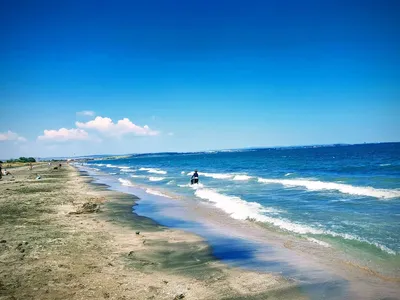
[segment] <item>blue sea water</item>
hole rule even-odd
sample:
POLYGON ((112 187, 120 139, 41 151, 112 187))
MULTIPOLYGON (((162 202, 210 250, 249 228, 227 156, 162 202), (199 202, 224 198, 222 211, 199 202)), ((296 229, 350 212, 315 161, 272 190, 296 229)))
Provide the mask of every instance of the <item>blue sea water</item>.
POLYGON ((121 185, 135 185, 144 187, 147 193, 192 201, 205 202, 224 212, 234 219, 256 221, 261 225, 285 234, 296 235, 326 247, 334 247, 357 253, 365 253, 378 259, 397 262, 400 255, 400 143, 374 144, 254 149, 214 151, 191 153, 166 153, 133 155, 127 158, 87 162, 88 166, 99 170, 119 179, 121 185), (201 182, 197 185, 190 185, 190 176, 196 168, 199 172, 201 182))

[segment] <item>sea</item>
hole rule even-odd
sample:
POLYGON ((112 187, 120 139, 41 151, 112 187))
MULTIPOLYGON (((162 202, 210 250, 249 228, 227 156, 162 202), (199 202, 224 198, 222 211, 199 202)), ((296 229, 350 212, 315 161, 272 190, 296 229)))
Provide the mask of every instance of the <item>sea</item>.
POLYGON ((188 203, 203 204, 225 218, 250 223, 275 233, 310 242, 321 248, 331 249, 357 259, 360 266, 367 262, 389 276, 398 276, 400 268, 400 143, 379 143, 373 144, 265 148, 178 153, 164 153, 138 154, 116 159, 97 160, 87 161, 84 166, 94 171, 111 177, 122 186, 130 186, 139 188, 146 194, 166 199, 188 203), (199 184, 190 185, 190 177, 196 169, 199 174, 199 184))

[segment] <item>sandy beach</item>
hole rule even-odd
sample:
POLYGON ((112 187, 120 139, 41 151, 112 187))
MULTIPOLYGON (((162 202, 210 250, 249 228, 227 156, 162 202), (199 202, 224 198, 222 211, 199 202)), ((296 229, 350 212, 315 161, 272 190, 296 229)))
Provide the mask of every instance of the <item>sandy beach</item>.
POLYGON ((91 183, 91 178, 81 173, 72 166, 64 165, 60 170, 44 165, 38 165, 31 171, 25 167, 12 170, 13 176, 5 176, 0 182, 1 241, 0 246, 0 299, 267 299, 307 299, 299 291, 295 282, 271 274, 248 271, 227 266, 214 258, 209 247, 203 239, 193 234, 160 226, 150 219, 132 213, 132 207, 138 199, 134 196, 109 190, 104 186, 91 183), (40 173, 41 179, 36 178, 40 173))

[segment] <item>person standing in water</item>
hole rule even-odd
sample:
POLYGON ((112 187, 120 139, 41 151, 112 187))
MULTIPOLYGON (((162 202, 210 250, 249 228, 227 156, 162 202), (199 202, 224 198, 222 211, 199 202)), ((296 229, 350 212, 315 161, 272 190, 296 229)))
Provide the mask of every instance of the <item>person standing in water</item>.
POLYGON ((197 170, 195 170, 195 171, 191 178, 191 184, 195 184, 194 183, 198 184, 199 180, 199 178, 198 180, 199 176, 197 172, 197 170))

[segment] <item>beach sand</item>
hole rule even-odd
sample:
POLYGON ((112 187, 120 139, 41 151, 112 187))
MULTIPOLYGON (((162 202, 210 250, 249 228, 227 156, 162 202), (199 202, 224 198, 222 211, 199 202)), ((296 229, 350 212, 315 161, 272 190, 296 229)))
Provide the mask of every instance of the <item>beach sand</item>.
POLYGON ((105 186, 91 183, 91 178, 81 173, 71 166, 65 165, 58 171, 44 164, 35 166, 31 172, 25 167, 12 170, 13 176, 5 176, 0 182, 0 299, 267 299, 307 299, 300 292, 296 283, 275 275, 244 270, 227 266, 214 258, 209 247, 202 238, 190 233, 161 226, 150 219, 132 213, 132 207, 138 199, 131 195, 108 190, 105 186), (42 179, 36 180, 36 174, 40 174, 42 179))

